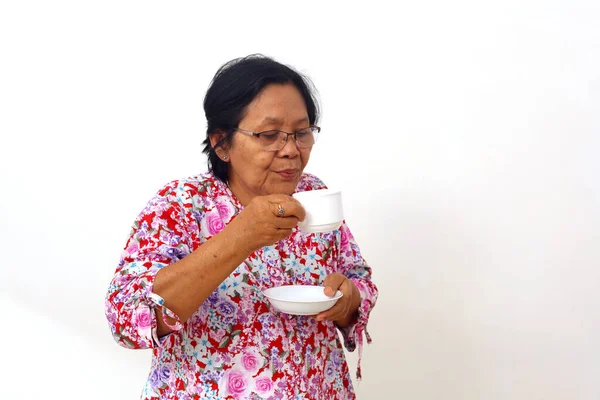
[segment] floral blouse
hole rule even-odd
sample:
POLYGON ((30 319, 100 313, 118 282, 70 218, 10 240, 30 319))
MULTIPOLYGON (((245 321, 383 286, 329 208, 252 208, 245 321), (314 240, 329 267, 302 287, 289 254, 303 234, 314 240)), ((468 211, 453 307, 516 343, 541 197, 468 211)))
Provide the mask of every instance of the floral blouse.
MULTIPOLYGON (((295 228, 288 238, 254 252, 230 274, 187 321, 181 323, 165 305, 163 299, 152 291, 155 276, 160 269, 185 257, 223 229, 244 208, 225 184, 211 173, 169 183, 156 194, 138 216, 134 223, 106 297, 106 316, 115 339, 121 345, 128 348, 153 350, 151 369, 141 399, 355 399, 355 394, 336 325, 331 321, 318 322, 313 317, 282 314, 272 307, 261 291, 268 287, 290 284, 322 285, 325 277, 334 272, 340 272, 352 280, 360 291, 362 300, 357 321, 348 328, 340 329, 347 349, 353 352, 358 344, 360 354, 364 335, 369 343, 371 339, 365 329, 370 312, 376 302, 378 292, 371 280, 371 269, 365 262, 353 237, 345 223, 337 230, 329 233, 307 234, 295 228), (156 308, 176 319, 175 331, 161 338, 157 336, 156 308)), ((324 184, 313 175, 303 173, 296 191, 304 191, 325 188, 324 184)), ((356 376, 360 377, 360 357, 356 376)))

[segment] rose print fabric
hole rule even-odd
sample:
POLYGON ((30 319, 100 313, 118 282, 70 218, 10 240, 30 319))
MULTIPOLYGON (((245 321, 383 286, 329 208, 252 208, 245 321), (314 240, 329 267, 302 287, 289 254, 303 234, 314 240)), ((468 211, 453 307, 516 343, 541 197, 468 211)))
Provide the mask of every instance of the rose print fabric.
MULTIPOLYGON (((347 349, 353 352, 358 345, 360 353, 364 337, 370 342, 366 327, 370 312, 376 302, 378 291, 371 279, 371 269, 360 254, 359 248, 345 223, 337 231, 321 234, 307 234, 294 229, 291 236, 271 246, 263 247, 252 254, 220 285, 188 320, 174 324, 175 331, 162 338, 157 337, 156 309, 161 310, 167 315, 177 318, 166 306, 163 299, 152 291, 155 276, 160 269, 185 257, 223 229, 243 208, 227 186, 211 174, 203 174, 195 177, 171 182, 161 189, 140 213, 134 223, 106 297, 106 316, 115 339, 121 346, 137 349, 152 349, 153 355, 150 373, 142 393, 141 399, 335 399, 346 400, 356 398, 336 325, 330 321, 317 322, 313 317, 286 315, 272 308, 262 293, 265 288, 289 284, 322 285, 324 278, 334 272, 341 272, 356 284, 362 297, 358 320, 351 326, 340 331, 347 349)), ((311 174, 303 174, 296 191, 320 189, 326 186, 311 174)))

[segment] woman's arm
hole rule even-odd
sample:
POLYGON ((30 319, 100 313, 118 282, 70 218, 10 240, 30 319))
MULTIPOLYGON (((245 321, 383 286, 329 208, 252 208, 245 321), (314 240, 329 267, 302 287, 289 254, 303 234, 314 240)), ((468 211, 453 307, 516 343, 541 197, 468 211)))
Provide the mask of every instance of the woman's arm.
MULTIPOLYGON (((369 314, 376 302, 378 294, 377 288, 371 279, 372 270, 362 257, 358 246, 345 222, 343 222, 337 238, 339 249, 336 259, 338 268, 336 273, 331 274, 325 278, 324 285, 326 286, 325 293, 333 297, 336 289, 340 289, 345 295, 331 309, 321 313, 317 316, 317 320, 333 320, 343 333, 347 347, 350 351, 354 350, 356 339, 360 340, 362 333, 365 329, 369 314)), ((327 189, 325 183, 315 176, 310 174, 305 174, 299 186, 301 191, 310 190, 327 189)))
MULTIPOLYGON (((339 289, 343 294, 342 298, 331 308, 317 315, 317 321, 332 320, 343 332, 350 332, 350 328, 359 324, 363 324, 362 329, 355 330, 360 334, 365 327, 370 311, 375 304, 378 293, 377 288, 371 280, 371 270, 362 257, 347 227, 344 223, 340 229, 339 252, 337 259, 338 271, 327 276, 323 282, 325 294, 332 297, 339 289)), ((356 335, 346 335, 345 338, 356 339, 356 335)))
MULTIPOLYGON (((154 281, 153 291, 165 300, 165 306, 169 309, 183 322, 187 320, 219 285, 251 254, 245 250, 245 243, 241 242, 240 236, 236 227, 236 220, 233 220, 225 229, 206 242, 188 256, 177 262, 159 270, 154 281)), ((163 320, 162 313, 157 311, 157 335, 161 337, 173 331, 163 320)), ((170 317, 166 318, 171 326, 176 320, 170 317)))
MULTIPOLYGON (((289 235, 298 222, 298 216, 304 219, 304 211, 296 200, 284 195, 258 197, 246 207, 244 211, 221 231, 185 258, 159 271, 155 279, 153 291, 165 300, 165 305, 182 321, 186 321, 221 283, 254 251, 262 246, 271 244, 289 235), (284 204, 287 215, 285 218, 276 216, 272 209, 278 204, 284 204)), ((159 310, 157 331, 159 338, 175 330, 165 323, 159 310)), ((173 326, 174 318, 167 318, 169 325, 173 326)))
POLYGON ((220 232, 211 237, 202 239, 203 243, 193 252, 192 233, 198 231, 197 221, 177 199, 176 190, 171 187, 160 192, 148 205, 137 218, 120 263, 109 287, 106 303, 106 314, 116 341, 123 346, 131 348, 150 348, 160 345, 160 337, 181 328, 183 323, 193 314, 213 291, 255 250, 265 245, 274 243, 289 235, 298 222, 298 216, 303 219, 304 212, 298 202, 289 196, 275 195, 256 198, 220 232), (287 215, 283 218, 277 216, 278 204, 283 204, 287 215))
POLYGON ((134 348, 151 348, 159 345, 159 338, 180 327, 214 290, 249 254, 245 246, 240 246, 234 220, 227 227, 192 251, 192 231, 199 229, 194 218, 190 218, 172 193, 174 185, 164 189, 151 200, 135 221, 120 262, 110 285, 106 299, 106 314, 116 341, 125 347, 134 348), (164 321, 164 316, 168 316, 169 327, 164 321))

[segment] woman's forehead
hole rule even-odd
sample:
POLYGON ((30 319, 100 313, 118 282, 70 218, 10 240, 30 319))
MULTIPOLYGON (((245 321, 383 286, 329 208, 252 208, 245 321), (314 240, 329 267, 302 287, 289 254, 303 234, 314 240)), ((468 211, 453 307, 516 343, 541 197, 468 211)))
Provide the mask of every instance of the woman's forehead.
POLYGON ((272 84, 265 87, 248 106, 243 120, 251 121, 255 124, 266 125, 299 124, 308 121, 307 109, 302 96, 296 87, 292 84, 272 84))
MULTIPOLYGON (((282 124, 286 122, 282 118, 272 115, 266 115, 261 122, 260 120, 259 123, 264 124, 273 124, 277 125, 282 124)), ((304 115, 295 120, 290 121, 295 125, 303 123, 308 123, 309 119, 307 115, 304 115)))

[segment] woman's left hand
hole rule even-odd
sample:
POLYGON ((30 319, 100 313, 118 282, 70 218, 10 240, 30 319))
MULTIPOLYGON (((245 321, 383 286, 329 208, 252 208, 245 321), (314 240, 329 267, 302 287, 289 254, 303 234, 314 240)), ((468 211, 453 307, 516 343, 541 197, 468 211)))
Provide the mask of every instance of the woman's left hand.
POLYGON ((338 289, 344 294, 332 308, 321 313, 316 316, 318 321, 331 320, 335 322, 338 326, 343 327, 350 325, 353 321, 360 305, 361 299, 360 293, 354 282, 341 274, 336 272, 327 276, 324 281, 324 291, 325 295, 333 297, 338 289))

